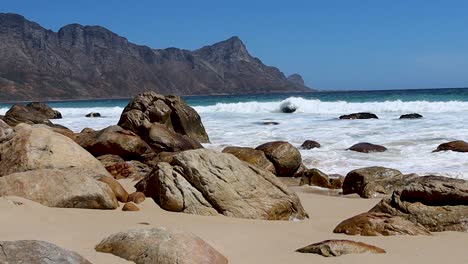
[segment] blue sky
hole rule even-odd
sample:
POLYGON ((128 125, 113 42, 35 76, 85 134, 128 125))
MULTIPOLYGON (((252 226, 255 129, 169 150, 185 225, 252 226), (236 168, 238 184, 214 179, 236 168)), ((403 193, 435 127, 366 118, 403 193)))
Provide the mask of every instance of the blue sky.
POLYGON ((252 55, 258 57, 266 64, 275 66, 287 74, 299 72, 310 87, 320 89, 380 89, 462 87, 468 87, 468 1, 400 0, 374 0, 272 1, 239 0, 235 1, 152 1, 148 0, 126 1, 82 0, 78 1, 50 0, 46 1, 28 0, 1 0, 0 12, 12 12, 21 14, 49 29, 57 30, 62 26, 72 23, 104 26, 136 43, 158 48, 174 47, 194 49, 237 35, 243 40, 252 55))

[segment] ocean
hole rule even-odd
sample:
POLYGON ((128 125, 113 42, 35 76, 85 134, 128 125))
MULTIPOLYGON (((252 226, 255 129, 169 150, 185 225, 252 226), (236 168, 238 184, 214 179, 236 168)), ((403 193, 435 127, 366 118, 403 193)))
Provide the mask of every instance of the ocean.
MULTIPOLYGON (((285 140, 298 147, 306 140, 316 140, 323 146, 319 149, 301 150, 304 163, 309 168, 317 168, 327 173, 344 175, 351 170, 368 166, 383 166, 398 169, 405 173, 432 174, 468 179, 468 153, 445 152, 431 153, 439 144, 454 140, 468 140, 468 88, 451 89, 397 90, 375 91, 337 91, 296 94, 279 94, 200 96, 184 97, 185 101, 197 110, 212 142, 204 147, 220 150, 230 145, 255 147, 268 141, 285 140), (345 150, 358 142, 369 142, 387 147, 388 151, 381 153, 359 153, 345 150), (379 120, 338 120, 339 115, 354 113, 355 112, 371 112, 379 116, 379 120), (399 115, 417 112, 425 118, 414 120, 399 120, 399 115), (297 106, 297 112, 290 114, 282 113, 279 108, 286 104, 297 106), (279 125, 263 125, 267 121, 276 121, 279 125)), ((48 104, 62 113, 64 119, 52 120, 77 132, 86 127, 99 129, 116 124, 123 109, 129 100, 100 100, 49 102, 48 104), (90 112, 100 112, 103 118, 87 118, 83 116, 90 112)), ((0 114, 4 114, 11 105, 1 104, 0 114)))

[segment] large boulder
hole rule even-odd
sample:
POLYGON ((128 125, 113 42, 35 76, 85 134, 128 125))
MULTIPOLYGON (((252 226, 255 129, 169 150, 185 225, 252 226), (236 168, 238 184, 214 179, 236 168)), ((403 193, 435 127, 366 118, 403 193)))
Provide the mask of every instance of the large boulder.
POLYGON ((31 171, 15 173, 0 177, 0 196, 19 196, 42 204, 50 207, 73 208, 102 209, 114 209, 119 206, 114 193, 108 185, 102 182, 97 181, 94 177, 99 177, 99 175, 95 175, 88 171, 79 168, 77 169, 66 169, 60 170, 40 169, 31 171))
POLYGON ((460 140, 456 140, 458 141, 453 141, 445 143, 439 145, 436 150, 432 151, 435 152, 446 151, 450 150, 456 152, 468 152, 468 143, 464 141, 460 140))
POLYGON ((103 240, 95 247, 96 251, 106 253, 110 253, 138 264, 147 264, 151 263, 166 264, 227 264, 228 260, 220 253, 196 235, 178 230, 174 229, 170 229, 160 228, 132 230, 111 235, 103 240))
POLYGON ((389 215, 391 214, 372 212, 367 212, 342 221, 333 231, 335 233, 343 233, 349 235, 376 236, 383 235, 383 236, 400 235, 430 235, 430 232, 420 224, 414 223, 402 217, 389 215))
POLYGON ((274 164, 276 171, 277 176, 284 177, 292 177, 300 167, 302 163, 302 158, 300 152, 294 146, 287 142, 283 141, 273 141, 275 142, 270 142, 260 145, 255 149, 263 151, 268 159, 274 164))
POLYGON ((13 137, 14 133, 13 129, 7 124, 2 120, 0 118, 0 144, 11 139, 13 137))
POLYGON ((71 139, 67 137, 42 127, 38 127, 25 124, 19 124, 14 129, 14 135, 11 139, 0 144, 0 177, 6 175, 17 172, 41 169, 55 169, 82 168, 97 174, 108 175, 108 173, 101 163, 88 152, 71 139))
POLYGON ((403 187, 394 191, 392 195, 381 200, 375 207, 371 209, 371 212, 381 212, 403 217, 415 223, 420 224, 432 232, 445 231, 459 231, 468 232, 468 181, 438 176, 426 176, 413 179, 403 187))
POLYGON ((415 175, 404 175, 398 170, 387 168, 374 166, 376 167, 368 167, 354 170, 348 173, 345 178, 343 184, 343 194, 349 194, 356 193, 364 198, 372 198, 381 196, 392 193, 392 191, 399 187, 406 185, 408 181, 415 177, 415 175))
POLYGON ((185 135, 194 140, 204 143, 210 142, 208 136, 204 128, 200 117, 196 111, 185 103, 179 96, 165 96, 152 92, 146 92, 137 96, 127 105, 122 114, 118 123, 119 126, 132 131, 145 138, 148 134, 152 124, 156 123, 164 125, 169 129, 181 135, 185 135))
POLYGON ((7 124, 11 126, 15 126, 20 123, 33 124, 41 124, 52 125, 48 117, 34 109, 18 104, 14 104, 5 114, 3 119, 7 124))
POLYGON ((193 149, 203 148, 201 144, 196 140, 185 135, 180 134, 170 130, 167 126, 156 123, 151 125, 148 133, 149 133, 145 140, 151 147, 155 151, 158 153, 161 152, 174 152, 193 149))
POLYGON ((137 190, 145 193, 146 197, 152 197, 164 210, 204 215, 216 215, 220 214, 231 217, 254 219, 281 220, 304 219, 307 215, 302 206, 297 195, 280 182, 273 174, 238 159, 232 155, 204 149, 186 151, 176 154, 172 158, 171 164, 163 162, 159 163, 150 176, 137 184, 137 190))
POLYGON ((133 132, 124 129, 119 126, 111 126, 104 129, 97 131, 79 134, 76 138, 76 142, 96 157, 107 154, 117 155, 126 160, 133 160, 131 159, 141 160, 145 155, 149 155, 153 153, 153 151, 149 145, 133 132))
POLYGON ((49 106, 47 104, 36 102, 31 102, 33 103, 29 103, 25 106, 28 108, 33 109, 38 112, 45 116, 48 119, 60 119, 62 118, 62 114, 58 111, 53 109, 49 106))
POLYGON ((306 246, 295 251, 302 253, 310 253, 317 254, 321 255, 325 257, 335 257, 347 254, 375 253, 387 253, 384 249, 371 245, 361 242, 357 242, 349 240, 327 240, 306 246))
POLYGON ((378 145, 365 142, 361 143, 358 143, 350 147, 348 150, 364 153, 377 152, 384 152, 388 149, 386 147, 378 145))
POLYGON ((16 241, 0 241, 0 247, 3 251, 0 255, 0 263, 5 264, 13 264, 17 263, 28 264, 92 264, 88 260, 76 253, 57 246, 48 242, 33 240, 20 240, 16 241))
POLYGON ((343 115, 338 118, 340 119, 378 119, 378 118, 375 114, 366 112, 361 112, 359 113, 355 113, 347 115, 343 115))
POLYGON ((235 156, 239 159, 262 169, 267 170, 275 174, 276 174, 276 170, 273 164, 265 155, 263 151, 247 147, 240 147, 230 146, 232 147, 227 147, 221 152, 231 154, 235 156))

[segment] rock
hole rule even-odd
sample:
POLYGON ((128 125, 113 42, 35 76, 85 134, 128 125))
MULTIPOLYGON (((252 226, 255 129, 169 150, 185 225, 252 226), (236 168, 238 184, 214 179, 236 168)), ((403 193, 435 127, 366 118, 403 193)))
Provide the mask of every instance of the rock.
POLYGON ((27 103, 26 108, 28 108, 33 109, 45 116, 45 118, 50 119, 60 119, 62 118, 62 114, 58 111, 53 109, 49 106, 46 104, 37 102, 27 103))
POLYGON ((124 161, 120 156, 108 154, 107 155, 99 156, 98 159, 104 166, 109 173, 116 179, 132 178, 133 179, 139 180, 147 177, 152 170, 151 167, 139 161, 131 160, 133 161, 124 161))
POLYGON ((403 235, 431 235, 429 231, 421 225, 417 224, 398 216, 394 216, 385 213, 371 212, 367 212, 345 220, 339 224, 333 231, 335 233, 343 233, 349 235, 375 236, 384 235, 382 236, 403 235))
POLYGON ((36 110, 19 104, 15 104, 6 112, 3 121, 9 125, 13 127, 20 123, 24 123, 32 125, 33 124, 41 124, 52 125, 52 122, 44 115, 36 110))
POLYGON ((109 175, 101 163, 88 152, 77 144, 72 139, 42 127, 31 126, 26 124, 19 124, 14 129, 14 135, 11 139, 0 144, 0 177, 6 175, 17 172, 41 169, 54 169, 83 168, 84 170, 91 171, 96 175, 106 176, 109 175))
POLYGON ((259 124, 266 125, 278 125, 281 123, 274 121, 266 121, 264 122, 259 122, 259 124))
POLYGON ((130 178, 132 178, 134 180, 140 180, 148 177, 152 170, 152 167, 149 166, 139 161, 133 160, 131 161, 127 161, 126 163, 130 166, 130 170, 131 174, 127 177, 130 178))
POLYGON ((346 254, 376 253, 386 253, 384 249, 374 246, 360 242, 357 242, 349 240, 327 240, 317 243, 301 248, 295 251, 302 253, 312 253, 321 255, 327 257, 333 257, 340 256, 346 254))
POLYGON ((293 146, 290 143, 282 141, 275 141, 260 145, 256 149, 264 152, 266 156, 274 165, 276 170, 277 176, 284 177, 292 177, 302 164, 302 160, 300 152, 293 146))
POLYGON ((97 158, 102 164, 105 167, 112 165, 116 163, 125 162, 121 157, 117 155, 107 154, 97 157, 97 158))
POLYGON ((423 118, 423 116, 417 113, 413 113, 411 114, 407 114, 401 115, 399 119, 418 119, 423 118))
POLYGON ((340 119, 378 119, 378 118, 375 114, 366 112, 363 112, 359 113, 355 113, 347 115, 343 115, 338 118, 340 119))
POLYGON ((212 247, 200 238, 190 233, 174 229, 169 229, 161 227, 161 228, 131 230, 114 234, 101 241, 95 248, 96 251, 104 253, 110 253, 130 261, 140 264, 158 263, 159 264, 227 264, 228 260, 212 247))
POLYGON ((235 156, 239 159, 253 165, 265 170, 272 172, 274 174, 276 174, 276 169, 272 162, 268 160, 263 151, 251 148, 245 147, 240 147, 230 146, 232 147, 227 147, 221 152, 231 154, 235 156))
POLYGON ((388 149, 386 147, 369 143, 363 142, 365 143, 359 143, 354 145, 347 150, 349 150, 363 153, 378 152, 384 152, 388 149))
POLYGON ((403 175, 400 171, 393 169, 383 167, 379 167, 368 167, 355 170, 352 171, 347 174, 344 180, 342 188, 345 195, 355 193, 359 194, 362 198, 372 198, 385 195, 390 194, 396 189, 407 184, 411 179, 415 177, 414 175, 403 175))
POLYGON ((150 128, 148 137, 144 140, 150 145, 152 149, 158 153, 161 152, 174 152, 193 149, 203 148, 201 144, 197 141, 187 136, 176 133, 170 130, 166 126, 159 124, 155 123, 150 128))
POLYGON ((149 145, 133 132, 123 129, 119 126, 111 126, 99 131, 84 133, 77 136, 76 141, 78 144, 95 156, 99 156, 109 154, 117 155, 126 160, 138 159, 142 160, 144 155, 150 155, 154 152, 149 145))
POLYGON ((435 152, 446 151, 450 150, 456 152, 468 152, 468 143, 464 141, 460 140, 456 140, 458 141, 453 141, 439 145, 436 150, 432 151, 435 152))
POLYGON ((90 118, 97 117, 101 117, 101 114, 99 113, 92 112, 87 114, 86 113, 85 117, 92 117, 90 118))
POLYGON ((128 202, 132 202, 136 204, 138 204, 142 203, 145 199, 146 198, 144 193, 140 192, 132 192, 128 197, 128 202))
POLYGON ((0 120, 0 144, 11 139, 13 137, 14 133, 13 129, 7 124, 2 120, 0 120))
POLYGON ((304 219, 307 215, 302 206, 297 195, 280 182, 273 174, 238 159, 232 155, 204 149, 181 152, 173 156, 171 164, 163 162, 159 163, 150 176, 137 184, 137 190, 145 193, 146 197, 152 197, 164 210, 204 215, 216 215, 221 214, 231 217, 254 219, 281 220, 304 219))
POLYGON ((320 148, 321 146, 318 142, 311 140, 308 140, 304 141, 300 148, 302 149, 309 150, 315 148, 320 148))
POLYGON ((317 186, 325 188, 334 189, 340 189, 341 187, 341 183, 338 178, 329 178, 329 176, 321 171, 317 169, 308 169, 303 173, 301 178, 300 185, 310 185, 317 186))
POLYGON ((87 127, 83 129, 81 129, 83 130, 79 133, 82 134, 88 133, 95 132, 95 130, 91 128, 87 127))
POLYGON ((185 103, 179 96, 165 96, 152 92, 147 92, 139 95, 132 100, 125 108, 117 124, 125 129, 131 130, 145 139, 148 135, 153 124, 160 124, 166 127, 167 129, 183 136, 184 135, 195 141, 204 143, 208 143, 209 139, 201 121, 200 117, 196 111, 185 103))
POLYGON ((104 176, 106 177, 101 177, 98 179, 99 181, 107 184, 112 190, 115 195, 115 196, 119 202, 126 203, 128 199, 128 193, 119 182, 112 177, 108 176, 104 176))
POLYGON ((73 208, 102 209, 114 209, 118 207, 117 199, 109 186, 94 179, 95 175, 80 168, 76 169, 65 169, 59 170, 43 169, 39 169, 31 171, 15 173, 0 177, 0 196, 19 196, 42 204, 50 207, 73 208))
POLYGON ((75 140, 75 136, 76 137, 74 132, 66 127, 61 125, 53 124, 52 126, 41 124, 36 124, 35 127, 39 127, 47 129, 56 133, 62 134, 63 135, 73 140, 75 140))
POLYGON ((127 202, 127 204, 126 202, 122 208, 122 211, 138 211, 140 210, 135 204, 131 202, 127 202))
POLYGON ((386 197, 379 202, 370 212, 381 212, 403 217, 415 223, 420 224, 432 232, 449 231, 457 231, 468 232, 468 181, 438 176, 426 176, 415 178, 401 188, 395 190, 391 196, 386 197))
POLYGON ((7 264, 23 263, 26 264, 92 264, 90 262, 75 252, 67 250, 45 241, 29 240, 19 240, 15 241, 0 241, 0 247, 2 250, 2 254, 0 254, 0 263, 7 264))
POLYGON ((110 174, 116 179, 123 179, 127 178, 132 174, 132 170, 130 165, 125 162, 118 162, 120 163, 115 163, 111 165, 109 165, 105 167, 110 174))
POLYGON ((285 103, 281 104, 280 108, 281 112, 286 113, 293 113, 297 110, 297 106, 296 106, 293 104, 289 102, 283 102, 285 103))

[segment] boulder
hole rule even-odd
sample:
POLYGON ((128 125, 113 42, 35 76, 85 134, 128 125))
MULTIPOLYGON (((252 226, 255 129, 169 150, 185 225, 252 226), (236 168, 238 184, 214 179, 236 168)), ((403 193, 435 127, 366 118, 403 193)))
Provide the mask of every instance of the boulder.
POLYGON ((119 182, 112 177, 108 176, 104 176, 106 177, 100 177, 98 180, 108 185, 111 189, 115 195, 115 196, 119 202, 126 203, 128 199, 128 193, 119 182))
POLYGON ((111 126, 99 131, 84 133, 78 135, 76 139, 77 143, 95 156, 99 156, 109 154, 117 155, 126 160, 130 160, 134 159, 139 160, 143 159, 143 155, 151 155, 153 151, 150 146, 137 135, 129 130, 125 130, 119 126, 111 126))
POLYGON ((407 185, 394 191, 392 195, 384 198, 373 208, 369 211, 374 212, 381 212, 403 217, 415 223, 420 224, 432 232, 449 231, 457 231, 468 232, 468 181, 438 176, 425 176, 412 179, 407 185))
POLYGON ((305 253, 310 253, 317 254, 321 255, 325 257, 335 257, 347 254, 376 253, 374 254, 383 253, 387 253, 384 249, 374 246, 360 242, 357 242, 349 240, 326 240, 321 242, 310 245, 296 250, 296 252, 305 253))
POLYGON ((201 144, 197 141, 185 135, 182 135, 173 131, 169 129, 165 126, 157 123, 151 125, 148 133, 149 133, 145 140, 151 147, 156 153, 163 152, 174 152, 186 150, 203 148, 201 144))
POLYGON ((133 179, 139 180, 147 177, 152 170, 151 167, 139 161, 134 160, 130 161, 124 161, 120 156, 108 154, 106 155, 100 156, 97 158, 104 166, 109 173, 116 179, 132 178, 133 179))
POLYGON ((404 175, 398 170, 387 168, 374 166, 376 167, 368 167, 354 170, 348 173, 345 178, 343 184, 343 194, 347 195, 348 194, 356 193, 364 198, 372 198, 385 195, 390 194, 396 189, 407 184, 416 175, 404 175))
POLYGON ((435 152, 446 151, 450 150, 456 152, 468 152, 468 143, 464 141, 460 140, 456 140, 458 141, 453 141, 445 143, 442 144, 438 146, 436 150, 432 151, 435 152))
POLYGON ((263 151, 268 159, 272 162, 275 167, 277 176, 284 177, 292 177, 302 164, 302 160, 300 152, 294 146, 287 142, 281 141, 275 141, 260 145, 255 149, 263 151))
POLYGON ((97 117, 101 117, 101 114, 96 112, 92 112, 87 114, 86 113, 85 117, 91 117, 92 118, 97 117))
POLYGON ((50 207, 73 208, 102 209, 114 209, 119 206, 114 193, 108 185, 94 179, 95 175, 80 168, 76 169, 65 169, 59 170, 43 169, 39 169, 31 171, 15 173, 0 177, 0 196, 19 196, 42 204, 50 207))
POLYGON ((73 131, 68 128, 64 126, 55 124, 49 125, 40 124, 36 124, 35 127, 41 127, 63 135, 75 141, 76 135, 73 131))
POLYGON ((378 119, 378 118, 375 114, 366 112, 361 112, 359 113, 355 113, 347 115, 343 115, 338 118, 340 119, 378 119))
POLYGON ((2 120, 0 120, 0 144, 11 139, 12 138, 14 134, 14 130, 7 124, 2 120))
POLYGON ((342 221, 333 231, 335 233, 343 233, 349 235, 376 236, 409 235, 431 235, 428 230, 419 224, 414 223, 402 217, 389 215, 391 214, 372 212, 367 212, 342 221))
POLYGON ((276 170, 273 164, 265 155, 263 151, 247 147, 240 147, 230 146, 232 147, 227 147, 221 152, 231 154, 235 156, 239 159, 253 165, 276 174, 276 170))
POLYGON ((19 104, 15 104, 6 112, 4 118, 3 116, 3 120, 9 125, 13 127, 20 123, 24 123, 32 125, 33 124, 41 124, 52 125, 48 117, 39 112, 34 109, 19 104))
POLYGON ((413 113, 411 114, 407 114, 401 115, 399 119, 418 119, 423 118, 423 116, 417 113, 413 113))
POLYGON ((166 264, 227 264, 228 260, 220 253, 196 235, 178 230, 174 229, 169 229, 161 227, 161 228, 131 230, 111 235, 100 242, 95 248, 96 251, 104 253, 110 253, 138 264, 147 264, 151 263, 166 264))
POLYGON ((309 169, 303 172, 300 183, 301 187, 303 185, 309 185, 332 189, 340 189, 342 186, 342 182, 338 179, 340 178, 330 178, 328 175, 317 169, 313 168, 314 169, 309 169))
POLYGON ((39 126, 39 127, 23 124, 19 124, 14 129, 14 135, 11 139, 0 144, 0 177, 6 175, 17 172, 41 169, 55 169, 82 168, 87 171, 91 171, 96 175, 106 176, 108 173, 101 163, 88 152, 73 141, 72 139, 39 126))
POLYGON ((315 148, 320 148, 321 146, 318 142, 311 140, 308 140, 304 141, 300 148, 305 150, 309 150, 315 148))
POLYGON ((86 127, 82 129, 80 133, 81 134, 93 132, 94 132, 96 131, 92 128, 86 127))
POLYGON ((284 102, 286 103, 281 104, 280 108, 281 112, 286 113, 293 113, 297 110, 297 106, 296 106, 293 104, 289 102, 284 102))
POLYGON ((132 202, 136 204, 138 204, 142 203, 145 199, 146 198, 144 193, 140 192, 134 192, 130 194, 129 194, 128 198, 128 202, 132 202))
POLYGON ((347 150, 349 150, 363 153, 378 152, 384 152, 388 149, 386 147, 369 143, 365 142, 363 143, 359 143, 354 145, 347 150))
POLYGON ((138 211, 140 210, 135 204, 131 202, 127 202, 127 204, 126 202, 122 208, 122 211, 138 211))
POLYGON ((165 96, 152 92, 145 92, 134 98, 125 108, 117 124, 125 129, 130 130, 141 136, 142 138, 146 138, 153 123, 157 123, 165 126, 170 130, 182 135, 185 135, 196 141, 204 143, 208 143, 209 139, 201 121, 200 117, 196 111, 185 103, 179 96, 165 96))
POLYGON ((28 264, 92 264, 90 262, 75 252, 67 250, 45 241, 29 240, 18 240, 16 241, 0 241, 0 247, 2 250, 2 254, 0 254, 0 263, 5 264, 13 264, 17 263, 28 264))
POLYGON ((138 191, 144 192, 147 197, 152 197, 164 210, 204 215, 216 215, 220 214, 231 217, 254 219, 279 220, 303 219, 307 216, 296 194, 290 190, 271 173, 242 161, 232 155, 204 149, 181 152, 173 156, 171 164, 160 162, 148 178, 141 181, 136 186, 138 191))
POLYGON ((26 108, 28 108, 33 109, 38 112, 45 116, 45 118, 50 119, 60 119, 62 118, 62 114, 58 111, 53 109, 49 106, 46 104, 37 102, 27 103, 26 108))

